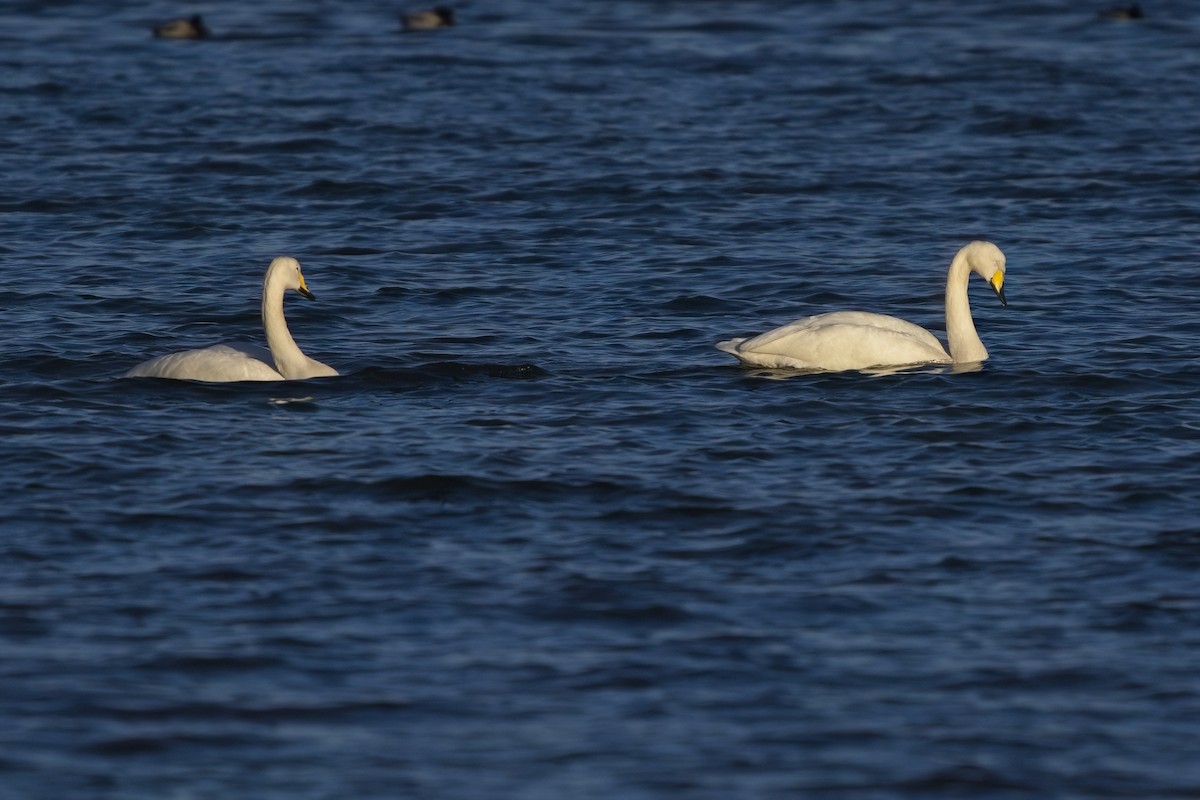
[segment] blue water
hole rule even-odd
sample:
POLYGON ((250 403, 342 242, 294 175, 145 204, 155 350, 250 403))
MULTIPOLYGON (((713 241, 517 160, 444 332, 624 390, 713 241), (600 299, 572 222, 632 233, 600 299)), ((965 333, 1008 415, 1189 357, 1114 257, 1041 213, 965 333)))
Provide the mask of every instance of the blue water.
POLYGON ((0 7, 0 185, 0 798, 841 798, 1194 797, 1200 794, 1200 366, 1197 361, 1200 230, 1200 14, 1189 2, 1147 2, 1144 22, 1104 22, 1086 2, 530 0, 461 4, 455 29, 404 35, 389 4, 208 2, 186 8, 127 2, 9 2, 0 7), (973 314, 992 358, 977 372, 929 369, 898 375, 766 373, 743 369, 712 343, 840 307, 886 311, 940 331, 944 271, 956 249, 975 237, 994 240, 1008 256, 1006 309, 976 280, 973 314), (257 296, 267 262, 279 253, 297 256, 318 302, 288 301, 289 322, 302 348, 344 375, 300 384, 208 385, 117 377, 148 356, 226 341, 261 341, 257 296), (153 40, 150 25, 200 11, 215 35, 201 43, 153 40))

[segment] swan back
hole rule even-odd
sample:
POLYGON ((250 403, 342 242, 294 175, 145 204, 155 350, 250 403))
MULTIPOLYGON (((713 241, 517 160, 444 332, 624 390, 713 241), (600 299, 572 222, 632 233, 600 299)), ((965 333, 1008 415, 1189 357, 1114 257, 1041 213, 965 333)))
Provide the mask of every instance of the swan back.
POLYGON ((214 382, 250 381, 279 381, 285 378, 270 365, 268 352, 248 346, 217 345, 212 347, 179 352, 160 356, 143 363, 126 372, 124 377, 147 377, 214 382))
POLYGON ((880 366, 928 363, 948 363, 951 359, 936 338, 925 329, 897 317, 858 311, 846 311, 822 314, 801 319, 752 338, 719 343, 718 348, 735 356, 744 363, 761 367, 833 370, 865 369, 880 366))

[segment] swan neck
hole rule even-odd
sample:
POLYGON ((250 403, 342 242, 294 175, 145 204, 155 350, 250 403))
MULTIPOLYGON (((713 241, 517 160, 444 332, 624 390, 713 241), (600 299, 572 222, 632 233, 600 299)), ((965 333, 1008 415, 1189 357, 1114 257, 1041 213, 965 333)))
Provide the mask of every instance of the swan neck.
POLYGON ((269 275, 264 285, 262 300, 262 320, 269 349, 275 362, 275 368, 286 379, 293 379, 303 375, 307 359, 294 340, 287 326, 283 310, 285 288, 280 283, 273 281, 269 275))
POLYGON ((982 361, 988 359, 988 353, 977 333, 970 309, 968 294, 968 284, 971 271, 965 251, 961 251, 955 256, 948 271, 945 299, 946 328, 950 355, 955 363, 964 363, 982 361))

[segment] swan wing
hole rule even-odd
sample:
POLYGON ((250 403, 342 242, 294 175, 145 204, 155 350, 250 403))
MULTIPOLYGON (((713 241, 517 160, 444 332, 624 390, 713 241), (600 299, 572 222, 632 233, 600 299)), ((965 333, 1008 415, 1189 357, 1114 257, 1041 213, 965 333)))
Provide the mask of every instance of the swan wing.
POLYGON ((250 345, 217 345, 212 347, 179 352, 157 357, 134 367, 123 377, 150 377, 213 382, 255 381, 283 381, 283 376, 274 369, 269 351, 250 345))
POLYGON ((865 312, 848 311, 828 313, 801 319, 751 338, 720 343, 717 347, 734 355, 746 364, 771 368, 786 367, 823 370, 843 370, 925 363, 949 363, 951 359, 937 339, 925 329, 896 317, 865 312))

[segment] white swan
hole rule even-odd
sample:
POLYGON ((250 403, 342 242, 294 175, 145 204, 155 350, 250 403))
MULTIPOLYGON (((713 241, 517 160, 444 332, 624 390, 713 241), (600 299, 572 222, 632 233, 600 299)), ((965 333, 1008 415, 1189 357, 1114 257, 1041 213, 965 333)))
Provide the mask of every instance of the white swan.
POLYGON ((743 364, 761 367, 835 371, 935 363, 968 363, 985 361, 989 354, 977 334, 970 310, 967 289, 971 271, 981 275, 996 292, 1002 305, 1007 305, 1003 290, 1005 256, 996 245, 985 241, 973 241, 959 250, 950 264, 945 291, 945 315, 949 354, 929 331, 897 317, 857 311, 833 312, 804 318, 754 337, 733 339, 718 343, 716 347, 737 357, 743 364))
POLYGON ((339 375, 336 370, 305 355, 299 348, 290 334, 283 313, 284 293, 290 289, 311 300, 316 299, 306 285, 299 263, 291 257, 277 257, 270 263, 265 276, 262 295, 262 318, 269 350, 249 345, 221 345, 163 355, 145 362, 128 371, 123 377, 151 377, 214 382, 300 380, 317 377, 339 375))

